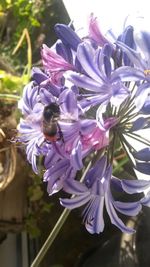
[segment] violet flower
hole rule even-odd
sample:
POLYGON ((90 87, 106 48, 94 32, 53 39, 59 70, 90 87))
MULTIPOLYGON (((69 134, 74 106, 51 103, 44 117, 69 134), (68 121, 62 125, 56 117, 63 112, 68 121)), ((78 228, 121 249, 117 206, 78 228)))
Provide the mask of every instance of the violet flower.
MULTIPOLYGON (((65 189, 68 193, 77 195, 71 199, 60 199, 61 204, 67 208, 72 209, 85 205, 83 212, 83 220, 85 224, 87 230, 91 233, 101 233, 104 229, 104 220, 103 216, 104 204, 111 221, 111 223, 118 227, 121 231, 133 234, 134 230, 126 226, 118 216, 115 209, 119 211, 120 213, 128 215, 137 215, 141 209, 141 205, 140 202, 127 202, 115 201, 113 197, 111 192, 111 188, 113 181, 118 179, 112 176, 112 166, 107 164, 106 156, 104 156, 91 168, 85 178, 84 183, 80 183, 79 181, 67 180, 65 189)), ((137 181, 129 181, 123 180, 121 184, 120 184, 123 190, 128 193, 134 193, 138 192, 138 187, 141 191, 149 186, 150 182, 146 181, 140 181, 139 187, 135 185, 137 181)))
POLYGON ((130 94, 129 88, 125 84, 124 82, 135 81, 144 78, 144 74, 137 70, 131 67, 124 66, 114 69, 114 66, 112 64, 112 47, 108 44, 104 45, 102 49, 98 48, 96 50, 92 47, 90 43, 84 42, 78 46, 77 53, 77 57, 85 73, 80 73, 72 71, 67 71, 64 77, 71 82, 77 86, 83 88, 91 94, 89 98, 87 94, 87 100, 94 100, 94 104, 100 104, 104 102, 109 103, 109 101, 112 105, 117 106, 121 104, 130 94))
POLYGON ((44 44, 41 52, 43 68, 32 68, 32 80, 24 89, 22 98, 18 104, 23 116, 18 127, 18 135, 15 139, 24 144, 26 149, 27 159, 32 165, 33 171, 38 174, 38 156, 43 157, 44 167, 43 181, 47 183, 47 189, 49 196, 61 190, 74 195, 74 197, 61 199, 59 203, 70 209, 76 208, 84 205, 83 220, 87 229, 91 233, 99 233, 103 231, 105 226, 103 211, 105 207, 112 224, 118 227, 122 232, 133 233, 134 230, 126 226, 116 212, 129 216, 134 216, 139 213, 143 205, 150 207, 150 193, 146 194, 145 190, 150 191, 150 180, 125 179, 114 177, 113 168, 116 163, 116 154, 123 151, 128 159, 133 170, 148 176, 150 172, 150 141, 145 132, 150 130, 150 122, 149 118, 150 108, 149 48, 150 34, 142 33, 138 42, 134 35, 134 28, 129 26, 116 38, 115 43, 111 43, 100 31, 96 18, 92 14, 90 18, 88 35, 81 39, 75 31, 69 26, 61 24, 56 25, 55 30, 59 39, 51 49, 44 44), (139 194, 139 201, 123 202, 115 198, 117 191, 121 194, 139 194), (86 164, 90 161, 91 167, 79 182, 78 177, 84 170, 86 164), (135 140, 140 145, 140 149, 134 146, 135 140))

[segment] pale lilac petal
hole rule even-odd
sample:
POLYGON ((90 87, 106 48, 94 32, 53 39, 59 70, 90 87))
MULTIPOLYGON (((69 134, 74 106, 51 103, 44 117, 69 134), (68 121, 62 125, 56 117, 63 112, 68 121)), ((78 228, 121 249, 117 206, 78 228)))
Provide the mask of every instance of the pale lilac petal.
POLYGON ((55 179, 57 179, 67 170, 68 166, 68 160, 64 159, 63 159, 59 161, 58 160, 57 164, 54 165, 48 169, 45 173, 43 177, 44 181, 49 181, 47 180, 51 179, 51 177, 55 177, 55 179))
POLYGON ((31 71, 31 76, 33 80, 34 80, 39 84, 40 84, 44 81, 48 79, 48 76, 40 69, 36 67, 33 67, 31 71))
POLYGON ((146 118, 145 118, 141 116, 142 117, 140 117, 134 121, 132 123, 132 127, 130 128, 130 132, 132 132, 137 131, 141 129, 146 125, 146 120, 147 122, 146 118))
POLYGON ((111 81, 114 81, 120 77, 120 78, 122 82, 125 81, 123 82, 131 81, 129 82, 134 81, 138 81, 142 79, 142 80, 145 79, 145 75, 144 72, 138 69, 127 66, 123 66, 118 68, 117 68, 111 76, 111 81))
POLYGON ((143 69, 143 71, 146 67, 145 63, 144 62, 141 57, 140 53, 136 51, 124 44, 120 42, 117 42, 117 44, 127 55, 133 64, 139 68, 143 69))
POLYGON ((54 153, 56 152, 52 149, 50 150, 49 150, 47 155, 45 156, 44 163, 45 168, 48 169, 56 162, 57 162, 57 161, 59 157, 57 153, 54 153))
POLYGON ((94 94, 91 96, 86 96, 86 98, 81 99, 79 103, 80 103, 80 107, 81 106, 83 111, 85 112, 89 110, 92 107, 105 102, 107 101, 108 103, 108 94, 101 94, 103 93, 99 94, 94 95, 94 94))
POLYGON ((134 229, 130 228, 126 226, 125 225, 122 221, 118 216, 113 206, 113 205, 110 200, 108 196, 109 195, 106 195, 105 200, 106 209, 110 218, 112 224, 113 224, 119 228, 122 232, 128 233, 130 234, 135 232, 134 229))
POLYGON ((99 160, 95 163, 95 164, 88 172, 85 178, 85 182, 88 188, 91 188, 93 184, 94 184, 98 177, 100 180, 105 174, 107 162, 107 158, 104 156, 99 160))
POLYGON ((69 122, 69 118, 64 119, 63 117, 59 122, 59 124, 63 137, 63 138, 65 142, 65 147, 67 148, 70 143, 71 147, 72 148, 74 141, 79 138, 79 134, 80 126, 79 121, 75 121, 69 122))
POLYGON ((55 177, 54 178, 53 176, 49 178, 47 186, 47 191, 49 195, 52 195, 56 193, 62 189, 63 187, 63 181, 62 177, 59 179, 55 177))
POLYGON ((70 199, 66 199, 68 198, 64 199, 60 198, 60 204, 65 207, 69 209, 72 209, 77 208, 87 203, 91 198, 90 194, 89 193, 88 191, 87 193, 85 193, 82 195, 80 195, 70 199))
POLYGON ((64 113, 64 117, 66 115, 67 118, 67 114, 70 114, 70 117, 74 118, 74 120, 76 119, 77 121, 78 117, 78 112, 77 101, 75 93, 71 90, 67 89, 68 90, 65 90, 60 94, 59 99, 59 104, 63 113, 64 113))
POLYGON ((69 179, 67 181, 66 179, 65 186, 65 190, 66 192, 71 194, 80 195, 88 191, 87 187, 82 183, 78 181, 69 179))
MULTIPOLYGON (((136 162, 136 166, 135 167, 138 171, 147 175, 150 175, 150 162, 146 163, 148 162, 136 162)), ((150 182, 149 180, 149 184, 150 186, 150 182)))
POLYGON ((85 223, 85 226, 88 232, 90 232, 92 234, 96 233, 98 234, 102 232, 103 232, 104 228, 104 220, 103 216, 104 202, 104 197, 100 197, 102 198, 96 198, 94 202, 94 206, 90 208, 94 210, 93 215, 94 216, 89 216, 88 214, 88 216, 85 223))
POLYGON ((90 133, 95 129, 96 125, 96 121, 94 120, 85 119, 81 121, 81 130, 82 134, 89 134, 90 133))
POLYGON ((124 102, 127 97, 129 97, 130 94, 128 88, 124 86, 125 85, 121 82, 117 82, 113 84, 112 85, 112 96, 110 100, 110 101, 112 104, 113 105, 117 107, 123 102, 124 102))
POLYGON ((150 114, 150 96, 148 96, 144 103, 144 105, 142 107, 141 112, 148 115, 150 114))
POLYGON ((121 180, 122 187, 124 190, 126 192, 130 194, 139 193, 143 192, 145 189, 149 188, 150 184, 150 181, 144 180, 128 180, 122 179, 124 180, 121 180))
POLYGON ((110 78, 112 69, 111 66, 110 59, 106 56, 104 56, 104 60, 103 58, 105 71, 107 77, 110 78))
POLYGON ((48 105, 53 102, 55 102, 55 98, 49 91, 44 88, 41 88, 39 93, 41 101, 43 104, 48 105))
POLYGON ((83 165, 82 158, 82 145, 80 141, 75 141, 73 147, 71 154, 70 161, 72 166, 77 170, 78 170, 82 169, 83 165))
POLYGON ((150 85, 149 83, 145 83, 141 85, 140 85, 137 90, 135 97, 135 103, 137 110, 137 111, 141 110, 141 109, 144 105, 150 93, 150 85))
MULTIPOLYGON (((127 26, 121 35, 122 36, 119 36, 118 40, 119 40, 125 44, 129 47, 134 49, 135 48, 134 35, 133 37, 134 29, 130 24, 129 26, 127 26)), ((132 64, 128 56, 123 52, 123 60, 125 65, 128 66, 126 65, 130 66, 132 64)))
POLYGON ((150 63, 149 54, 150 56, 150 33, 146 31, 139 31, 139 32, 135 34, 135 39, 136 45, 137 45, 139 50, 141 53, 142 55, 144 52, 144 56, 145 62, 150 63))
POLYGON ((142 203, 140 204, 143 204, 145 206, 150 207, 150 192, 148 192, 146 196, 143 198, 142 198, 140 202, 142 203))
POLYGON ((128 203, 118 201, 114 201, 113 204, 116 210, 117 209, 120 213, 130 216, 136 216, 140 211, 142 207, 140 203, 141 202, 126 202, 128 203))
POLYGON ((67 71, 64 75, 65 78, 70 81, 77 86, 82 87, 80 88, 84 88, 91 91, 98 92, 98 93, 101 92, 100 87, 101 84, 97 82, 83 74, 75 73, 77 72, 67 71))
POLYGON ((149 147, 142 149, 136 152, 134 152, 132 153, 134 157, 135 158, 142 161, 150 161, 150 147, 149 147))
POLYGON ((123 192, 121 181, 121 180, 114 176, 112 176, 111 179, 111 188, 112 186, 114 190, 119 192, 123 192))
POLYGON ((84 42, 78 46, 77 55, 78 60, 79 60, 81 65, 88 75, 96 81, 101 84, 102 82, 101 75, 99 70, 97 66, 94 61, 95 51, 89 43, 84 42))
POLYGON ((36 139, 34 140, 29 142, 27 148, 26 147, 27 160, 30 161, 28 162, 32 164, 32 168, 35 173, 38 174, 37 161, 37 155, 35 146, 36 140, 36 139))
POLYGON ((19 102, 18 103, 18 108, 21 109, 23 115, 29 115, 32 111, 34 107, 38 101, 38 88, 34 82, 33 81, 31 82, 25 86, 23 92, 23 96, 19 102))

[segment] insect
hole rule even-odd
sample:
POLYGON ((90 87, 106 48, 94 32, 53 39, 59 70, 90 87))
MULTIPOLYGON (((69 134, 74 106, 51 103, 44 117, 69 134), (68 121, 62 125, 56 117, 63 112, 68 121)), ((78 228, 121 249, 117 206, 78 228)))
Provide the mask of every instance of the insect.
POLYGON ((63 140, 63 138, 61 130, 59 125, 58 120, 60 116, 60 109, 58 105, 59 104, 54 103, 50 103, 49 105, 44 108, 43 115, 42 128, 43 126, 43 133, 47 141, 53 142, 58 140, 58 132, 59 134, 61 139, 63 140))

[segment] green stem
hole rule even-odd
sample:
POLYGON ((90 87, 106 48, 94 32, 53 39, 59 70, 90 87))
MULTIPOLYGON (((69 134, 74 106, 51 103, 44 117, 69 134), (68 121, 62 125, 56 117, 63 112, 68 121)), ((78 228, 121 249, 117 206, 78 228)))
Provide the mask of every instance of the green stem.
MULTIPOLYGON (((41 262, 43 259, 48 250, 57 236, 62 227, 63 226, 71 211, 66 208, 65 208, 58 220, 56 224, 48 237, 38 254, 31 265, 31 267, 38 267, 41 262)), ((82 176, 80 180, 81 183, 84 180, 85 176, 90 168, 92 164, 90 161, 82 176)), ((74 196, 76 195, 72 195, 72 199, 74 196)))
POLYGON ((71 211, 66 208, 65 208, 63 212, 57 222, 52 231, 45 242, 38 254, 31 265, 31 267, 38 267, 41 262, 43 259, 48 250, 57 236, 62 227, 71 211))
POLYGON ((114 130, 113 138, 111 146, 111 150, 110 163, 113 164, 114 152, 115 145, 116 139, 116 133, 114 130))
POLYGON ((121 169, 121 167, 125 165, 128 161, 129 160, 128 157, 125 157, 125 158, 120 161, 122 162, 117 163, 117 165, 115 168, 114 166, 113 173, 114 174, 121 169))
POLYGON ((13 100, 17 101, 20 100, 20 96, 15 95, 11 94, 0 94, 0 99, 13 100))

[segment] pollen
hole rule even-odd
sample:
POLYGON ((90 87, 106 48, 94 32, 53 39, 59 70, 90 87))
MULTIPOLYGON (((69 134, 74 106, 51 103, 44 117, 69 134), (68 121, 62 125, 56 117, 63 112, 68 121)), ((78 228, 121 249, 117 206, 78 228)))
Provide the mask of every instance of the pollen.
POLYGON ((144 70, 145 77, 146 76, 150 75, 150 69, 148 69, 144 70))

